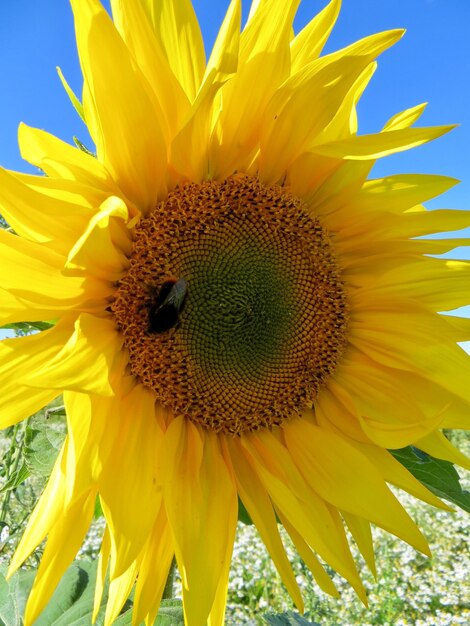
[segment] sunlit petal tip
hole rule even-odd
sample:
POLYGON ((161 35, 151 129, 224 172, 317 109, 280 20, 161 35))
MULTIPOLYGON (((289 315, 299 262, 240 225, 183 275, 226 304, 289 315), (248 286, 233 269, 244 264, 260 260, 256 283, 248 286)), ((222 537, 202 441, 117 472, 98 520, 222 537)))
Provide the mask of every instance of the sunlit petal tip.
POLYGON ((392 32, 396 32, 398 40, 399 39, 400 39, 406 34, 407 30, 408 29, 402 28, 399 29, 394 29, 396 30, 392 32))

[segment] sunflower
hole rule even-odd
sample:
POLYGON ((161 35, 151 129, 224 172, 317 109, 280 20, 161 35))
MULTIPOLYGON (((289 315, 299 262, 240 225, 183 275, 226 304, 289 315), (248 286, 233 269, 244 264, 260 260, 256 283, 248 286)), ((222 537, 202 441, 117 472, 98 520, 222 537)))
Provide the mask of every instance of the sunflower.
POLYGON ((294 37, 292 25, 300 0, 256 0, 242 31, 240 0, 231 2, 207 64, 199 27, 190 0, 112 0, 112 20, 97 0, 71 0, 84 83, 82 105, 63 81, 96 146, 96 157, 67 144, 44 131, 20 125, 20 154, 47 175, 35 176, 0 170, 0 206, 14 233, 0 230, 2 322, 55 320, 49 330, 0 342, 3 428, 24 419, 63 393, 67 414, 67 437, 10 565, 13 572, 46 537, 47 542, 26 609, 25 624, 32 625, 80 547, 99 498, 106 524, 99 557, 95 605, 97 614, 107 571, 110 585, 105 624, 113 623, 135 585, 133 623, 153 624, 174 555, 182 577, 185 620, 187 626, 222 625, 240 499, 257 528, 295 605, 302 611, 302 598, 277 528, 280 521, 323 591, 338 595, 324 562, 349 581, 363 601, 367 600, 347 539, 352 536, 371 571, 375 569, 370 524, 378 525, 429 555, 427 542, 387 485, 392 484, 435 506, 446 507, 388 452, 411 444, 436 457, 469 467, 468 461, 445 438, 440 429, 468 427, 470 358, 456 343, 470 338, 470 320, 440 314, 469 303, 470 264, 438 257, 468 240, 422 238, 470 226, 470 212, 425 209, 422 203, 454 186, 454 179, 428 175, 400 175, 367 179, 375 159, 436 139, 452 127, 413 128, 425 105, 397 113, 377 134, 357 135, 356 104, 376 68, 375 58, 402 37, 401 29, 378 33, 331 54, 319 56, 341 6, 334 0, 294 37))

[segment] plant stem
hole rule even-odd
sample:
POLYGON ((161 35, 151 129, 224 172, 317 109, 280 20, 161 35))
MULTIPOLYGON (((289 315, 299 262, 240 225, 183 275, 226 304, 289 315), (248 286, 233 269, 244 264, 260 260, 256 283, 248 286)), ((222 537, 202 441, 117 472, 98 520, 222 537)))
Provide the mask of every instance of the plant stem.
MULTIPOLYGON (((9 479, 17 470, 22 457, 23 439, 19 445, 17 441, 17 435, 22 426, 21 424, 17 423, 14 427, 10 443, 10 447, 5 457, 4 462, 6 469, 6 483, 9 479)), ((12 491, 8 488, 4 496, 0 513, 0 521, 5 523, 12 491)))

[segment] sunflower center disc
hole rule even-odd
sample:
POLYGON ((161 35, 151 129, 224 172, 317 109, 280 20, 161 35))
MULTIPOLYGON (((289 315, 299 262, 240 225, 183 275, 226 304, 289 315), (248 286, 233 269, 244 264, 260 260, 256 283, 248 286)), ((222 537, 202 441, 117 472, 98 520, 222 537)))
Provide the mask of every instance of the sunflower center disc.
POLYGON ((317 219, 308 216, 299 200, 280 187, 262 185, 256 178, 234 177, 221 182, 207 182, 179 187, 137 226, 129 271, 121 281, 112 308, 129 354, 131 371, 142 384, 154 390, 158 400, 176 415, 182 415, 214 431, 233 434, 278 425, 311 404, 319 390, 336 366, 346 343, 347 307, 343 284, 328 235, 317 219))

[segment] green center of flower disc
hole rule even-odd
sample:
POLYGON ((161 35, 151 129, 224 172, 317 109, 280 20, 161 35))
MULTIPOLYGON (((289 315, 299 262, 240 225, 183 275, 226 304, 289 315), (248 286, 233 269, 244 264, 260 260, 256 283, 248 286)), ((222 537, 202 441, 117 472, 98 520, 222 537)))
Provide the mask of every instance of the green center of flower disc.
POLYGON ((220 183, 213 181, 179 187, 137 226, 129 271, 121 281, 112 308, 128 351, 131 371, 142 384, 154 390, 159 401, 176 415, 182 415, 214 431, 233 434, 278 425, 311 404, 319 390, 333 371, 344 349, 346 338, 347 305, 343 286, 328 234, 316 219, 309 216, 300 201, 282 188, 264 186, 255 177, 233 177, 220 183))

